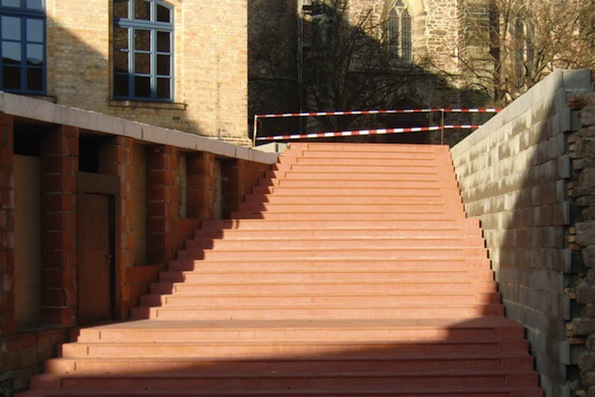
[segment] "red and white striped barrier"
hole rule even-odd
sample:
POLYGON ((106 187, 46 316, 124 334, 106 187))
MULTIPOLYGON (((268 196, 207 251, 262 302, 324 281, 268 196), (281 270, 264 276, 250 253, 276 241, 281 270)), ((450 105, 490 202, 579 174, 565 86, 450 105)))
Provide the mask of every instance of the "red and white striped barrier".
POLYGON ((282 113, 270 114, 255 115, 255 119, 264 118, 278 118, 301 117, 311 117, 334 116, 363 115, 386 114, 397 114, 420 113, 431 113, 435 112, 454 113, 498 113, 500 110, 496 108, 477 108, 473 109, 465 108, 426 108, 424 109, 406 109, 384 110, 367 110, 345 111, 323 112, 282 113))
POLYGON ((337 137, 356 136, 377 135, 399 133, 424 132, 427 131, 437 131, 443 129, 475 129, 481 127, 478 125, 446 125, 442 127, 438 126, 422 127, 400 128, 365 130, 360 130, 336 132, 327 132, 315 133, 299 134, 281 135, 262 137, 257 137, 257 140, 262 141, 286 140, 316 138, 337 137))
POLYGON ((258 141, 290 140, 294 139, 336 137, 373 135, 416 132, 433 131, 449 129, 475 129, 481 127, 478 125, 447 125, 427 127, 382 129, 349 131, 294 134, 258 137, 258 123, 259 119, 302 117, 346 116, 353 115, 401 114, 428 113, 441 112, 444 116, 444 113, 496 113, 501 110, 497 108, 426 108, 422 109, 404 109, 382 110, 366 110, 344 111, 322 112, 281 113, 254 115, 254 124, 253 145, 258 141))

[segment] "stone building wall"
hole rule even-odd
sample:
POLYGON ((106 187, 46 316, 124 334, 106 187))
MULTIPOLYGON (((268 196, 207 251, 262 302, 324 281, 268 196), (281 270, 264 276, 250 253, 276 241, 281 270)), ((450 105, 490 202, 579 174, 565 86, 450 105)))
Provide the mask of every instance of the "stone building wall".
POLYGON ((571 165, 568 140, 571 133, 579 128, 576 122, 576 110, 567 97, 592 90, 590 70, 564 72, 559 70, 540 83, 452 149, 452 155, 467 215, 480 219, 507 316, 525 326, 541 384, 547 397, 560 397, 571 396, 580 383, 577 364, 581 345, 567 335, 567 328, 577 312, 575 303, 568 291, 583 268, 571 251, 572 247, 568 239, 575 216, 569 194, 571 183, 571 165))
POLYGON ((574 105, 579 109, 581 128, 569 138, 572 160, 573 172, 570 193, 576 213, 576 221, 570 231, 569 236, 570 245, 577 262, 581 265, 580 270, 568 289, 568 295, 575 299, 577 304, 577 314, 568 328, 570 338, 578 345, 586 345, 586 350, 581 353, 579 360, 579 367, 581 372, 582 386, 580 396, 595 396, 595 94, 574 97, 574 105))
POLYGON ((112 89, 111 32, 112 26, 111 1, 93 0, 82 2, 68 2, 57 0, 47 0, 47 95, 58 103, 130 119, 162 127, 189 132, 245 145, 249 143, 247 136, 248 77, 247 20, 247 1, 225 0, 214 2, 205 2, 174 0, 169 1, 174 7, 174 98, 172 103, 112 100, 112 89))

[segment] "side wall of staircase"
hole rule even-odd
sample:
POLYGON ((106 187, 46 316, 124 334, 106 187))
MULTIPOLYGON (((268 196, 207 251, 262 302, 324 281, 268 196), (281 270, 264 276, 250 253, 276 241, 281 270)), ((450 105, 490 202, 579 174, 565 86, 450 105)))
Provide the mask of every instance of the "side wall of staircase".
POLYGON ((587 70, 554 73, 508 107, 451 150, 461 191, 468 216, 480 218, 507 316, 525 325, 543 387, 548 397, 575 396, 575 389, 581 389, 578 362, 584 347, 585 335, 572 334, 572 320, 584 315, 586 307, 577 304, 575 291, 577 275, 585 272, 581 255, 573 241, 574 224, 581 219, 573 193, 573 170, 580 166, 578 162, 573 162, 574 134, 580 127, 579 109, 586 103, 579 98, 591 91, 591 73, 587 70))

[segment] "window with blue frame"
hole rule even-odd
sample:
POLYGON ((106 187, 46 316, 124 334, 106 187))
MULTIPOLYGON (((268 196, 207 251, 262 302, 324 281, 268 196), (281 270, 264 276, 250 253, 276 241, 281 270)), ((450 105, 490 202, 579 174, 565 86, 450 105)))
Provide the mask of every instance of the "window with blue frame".
POLYGON ((113 95, 115 99, 147 100, 173 102, 173 35, 174 31, 173 14, 173 7, 164 1, 158 0, 113 0, 114 25, 113 30, 113 95))
POLYGON ((0 0, 0 89, 10 92, 29 94, 45 94, 46 68, 46 20, 44 0, 0 0))

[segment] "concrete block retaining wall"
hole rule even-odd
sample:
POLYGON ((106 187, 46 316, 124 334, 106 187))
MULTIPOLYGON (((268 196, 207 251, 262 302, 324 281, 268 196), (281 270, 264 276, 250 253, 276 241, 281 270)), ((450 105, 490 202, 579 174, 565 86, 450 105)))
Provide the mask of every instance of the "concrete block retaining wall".
POLYGON ((572 291, 576 276, 581 273, 581 261, 575 259, 569 241, 573 223, 577 222, 574 202, 568 193, 572 182, 572 160, 568 141, 572 132, 580 128, 576 110, 569 106, 569 98, 576 95, 586 95, 591 89, 591 73, 587 70, 574 71, 557 71, 520 98, 452 149, 452 155, 467 214, 481 220, 490 256, 508 316, 525 325, 542 386, 548 397, 576 395, 575 389, 581 390, 581 379, 577 364, 584 346, 580 340, 567 337, 568 326, 580 310, 572 291))

